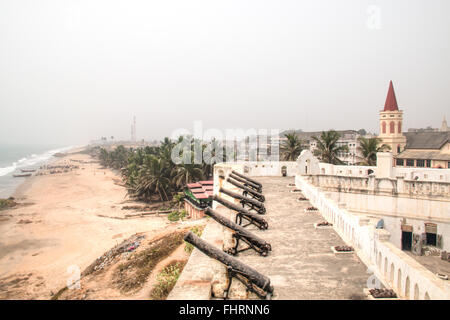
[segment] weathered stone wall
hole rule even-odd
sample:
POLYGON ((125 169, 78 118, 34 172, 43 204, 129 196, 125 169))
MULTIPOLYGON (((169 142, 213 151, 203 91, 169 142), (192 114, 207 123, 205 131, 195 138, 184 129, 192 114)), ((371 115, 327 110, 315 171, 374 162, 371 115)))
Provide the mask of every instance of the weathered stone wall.
POLYGON ((355 248, 357 254, 374 272, 377 277, 388 287, 393 288, 400 297, 411 299, 450 299, 450 285, 443 280, 439 279, 430 271, 389 242, 390 233, 386 230, 374 228, 379 219, 371 219, 363 215, 356 215, 351 213, 337 203, 327 197, 324 192, 312 184, 304 177, 297 175, 296 180, 296 185, 314 206, 318 208, 326 220, 333 223, 333 227, 343 240, 355 248))
MULTIPOLYGON (((211 297, 212 287, 214 283, 220 281, 220 277, 225 278, 225 270, 220 263, 210 258, 197 249, 194 249, 175 286, 167 298, 167 300, 209 300, 211 297)), ((201 238, 214 246, 221 248, 223 243, 223 232, 222 227, 213 221, 209 221, 203 231, 201 238)))
MULTIPOLYGON (((213 297, 223 297, 224 291, 227 285, 226 270, 225 266, 219 262, 210 258, 195 248, 194 249, 188 261, 175 286, 167 298, 169 300, 207 300, 213 297)), ((212 219, 208 218, 209 220, 202 234, 201 238, 210 244, 224 250, 234 245, 231 231, 223 227, 212 219)), ((223 194, 218 193, 221 186, 237 193, 237 188, 221 179, 220 176, 228 177, 232 170, 234 170, 240 173, 244 173, 244 169, 242 164, 219 164, 214 166, 214 195, 218 194, 227 200, 236 203, 235 199, 223 194)), ((229 293, 230 299, 244 299, 248 298, 245 286, 241 283, 237 281, 233 281, 229 293)), ((216 211, 234 221, 236 213, 213 201, 213 207, 216 211)))
POLYGON ((389 177, 393 179, 400 177, 406 181, 433 182, 450 183, 450 169, 416 168, 394 167, 389 168, 380 163, 378 167, 374 166, 354 166, 336 165, 325 163, 319 163, 320 170, 319 174, 328 175, 352 177, 367 177, 371 174, 373 174, 378 178, 385 177, 383 178, 389 177), (390 174, 382 174, 382 172, 390 174))
POLYGON ((320 174, 309 176, 309 182, 326 190, 341 192, 357 193, 383 195, 398 197, 418 198, 428 200, 436 200, 449 201, 450 197, 450 182, 423 181, 417 180, 405 180, 402 176, 395 179, 389 178, 378 178, 374 175, 365 176, 351 176, 337 175, 320 174))
POLYGON ((286 176, 295 176, 298 172, 298 167, 296 161, 260 161, 258 162, 246 162, 224 163, 216 164, 214 167, 216 171, 224 170, 224 168, 229 168, 225 170, 228 171, 234 170, 246 175, 251 176, 282 176, 283 169, 287 170, 286 171, 286 176))

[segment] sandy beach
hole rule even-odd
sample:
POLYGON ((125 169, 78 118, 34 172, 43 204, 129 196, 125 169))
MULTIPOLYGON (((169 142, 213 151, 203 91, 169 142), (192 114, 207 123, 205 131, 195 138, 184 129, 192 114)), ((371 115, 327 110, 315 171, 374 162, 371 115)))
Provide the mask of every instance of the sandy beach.
POLYGON ((92 163, 92 158, 85 154, 75 153, 76 150, 56 160, 51 165, 71 163, 80 167, 68 172, 30 177, 18 188, 14 196, 20 205, 12 209, 0 211, 0 299, 50 299, 53 294, 66 285, 67 279, 72 275, 67 269, 76 266, 83 270, 106 251, 136 233, 144 232, 157 234, 172 224, 168 220, 166 215, 124 219, 124 215, 131 212, 122 210, 122 206, 133 204, 126 198, 126 188, 115 183, 120 180, 119 176, 110 170, 101 168, 98 163, 92 163), (91 163, 80 163, 82 161, 91 163))

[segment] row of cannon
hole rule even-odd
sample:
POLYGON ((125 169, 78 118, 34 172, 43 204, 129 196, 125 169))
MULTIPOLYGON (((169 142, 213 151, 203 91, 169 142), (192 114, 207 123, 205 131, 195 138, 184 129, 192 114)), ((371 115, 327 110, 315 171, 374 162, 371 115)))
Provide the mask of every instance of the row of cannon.
POLYGON ((190 232, 185 236, 184 240, 191 244, 210 257, 217 260, 226 266, 228 282, 227 287, 224 291, 224 299, 228 298, 229 289, 233 279, 236 279, 245 285, 248 290, 254 293, 261 299, 270 299, 274 290, 269 278, 234 257, 240 252, 252 249, 260 255, 266 257, 271 249, 271 244, 244 228, 250 225, 254 225, 259 229, 264 230, 268 229, 268 222, 260 216, 266 214, 266 209, 264 205, 265 199, 262 193, 262 184, 257 181, 237 172, 233 171, 228 178, 221 176, 219 177, 240 189, 242 193, 233 192, 224 188, 220 188, 219 193, 227 195, 239 201, 241 206, 235 204, 221 197, 214 195, 213 200, 236 212, 236 218, 234 222, 209 207, 206 209, 205 214, 209 216, 223 226, 233 231, 233 237, 236 241, 234 247, 226 250, 226 252, 218 249, 190 232), (246 247, 239 249, 240 242, 246 244, 246 247))

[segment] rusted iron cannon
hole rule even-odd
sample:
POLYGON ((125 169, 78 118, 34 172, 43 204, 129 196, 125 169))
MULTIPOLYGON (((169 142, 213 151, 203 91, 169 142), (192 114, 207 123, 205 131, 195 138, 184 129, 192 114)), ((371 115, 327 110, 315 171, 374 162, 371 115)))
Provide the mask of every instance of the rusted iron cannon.
POLYGON ((236 224, 242 225, 243 218, 249 222, 241 227, 245 227, 251 224, 255 225, 260 229, 267 229, 268 225, 267 221, 258 215, 245 209, 238 206, 214 194, 213 200, 218 202, 228 208, 237 212, 236 219, 236 224))
POLYGON ((260 193, 248 187, 247 187, 233 179, 233 178, 228 177, 226 180, 226 181, 235 186, 243 190, 243 195, 245 196, 249 195, 250 196, 258 201, 263 202, 265 201, 265 196, 260 193))
POLYGON ((220 187, 219 192, 222 193, 239 200, 242 205, 244 209, 246 205, 250 210, 255 210, 258 214, 264 214, 266 213, 266 209, 263 203, 256 200, 231 191, 220 187))
POLYGON ((232 173, 228 176, 243 184, 245 185, 243 186, 249 187, 254 190, 260 193, 262 192, 262 187, 252 182, 238 176, 232 173))
POLYGON ((232 169, 232 174, 236 175, 253 183, 254 184, 255 184, 262 188, 262 184, 259 182, 253 179, 249 178, 249 177, 239 173, 233 170, 232 169))
POLYGON ((211 245, 198 237, 193 232, 188 232, 184 238, 185 241, 191 244, 205 254, 210 257, 220 262, 226 266, 228 282, 226 290, 224 290, 224 299, 228 299, 228 293, 233 279, 236 279, 245 285, 248 290, 256 294, 260 299, 271 299, 274 289, 270 282, 269 278, 250 267, 228 254, 211 245))
POLYGON ((235 232, 233 236, 236 240, 236 245, 232 248, 228 250, 229 254, 236 255, 240 252, 245 251, 249 249, 253 249, 262 256, 267 256, 268 252, 271 251, 271 245, 263 239, 257 236, 245 229, 241 226, 231 221, 210 208, 206 208, 205 214, 209 216, 215 220, 220 224, 235 232), (239 243, 241 240, 249 246, 242 249, 238 249, 239 243))

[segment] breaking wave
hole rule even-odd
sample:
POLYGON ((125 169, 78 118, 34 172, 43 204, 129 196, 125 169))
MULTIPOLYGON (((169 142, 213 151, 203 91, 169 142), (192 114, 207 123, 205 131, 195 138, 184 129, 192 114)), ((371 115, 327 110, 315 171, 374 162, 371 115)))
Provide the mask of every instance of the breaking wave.
POLYGON ((52 158, 56 153, 60 152, 64 152, 69 150, 73 148, 73 145, 68 147, 60 148, 47 151, 41 154, 32 154, 28 156, 22 158, 14 162, 10 165, 5 167, 0 167, 0 177, 4 176, 17 170, 17 169, 24 168, 36 165, 44 162, 52 158))

